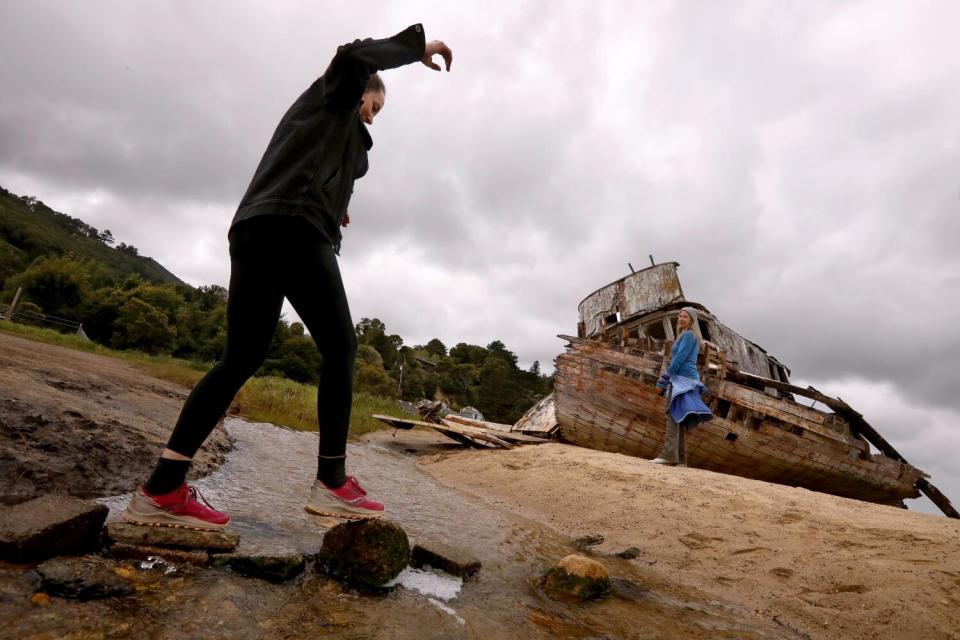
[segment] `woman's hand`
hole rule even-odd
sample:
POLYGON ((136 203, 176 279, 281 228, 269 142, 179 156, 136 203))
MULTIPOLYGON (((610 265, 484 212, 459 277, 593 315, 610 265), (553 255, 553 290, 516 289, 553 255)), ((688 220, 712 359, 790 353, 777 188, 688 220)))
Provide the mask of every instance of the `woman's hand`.
POLYGON ((436 71, 441 71, 441 67, 432 61, 432 57, 437 54, 441 55, 445 62, 446 69, 449 73, 452 63, 453 55, 451 50, 446 44, 438 40, 426 43, 423 57, 421 61, 423 64, 436 71))
POLYGON ((345 228, 349 225, 350 221, 350 216, 348 210, 344 215, 341 221, 341 226, 345 228))

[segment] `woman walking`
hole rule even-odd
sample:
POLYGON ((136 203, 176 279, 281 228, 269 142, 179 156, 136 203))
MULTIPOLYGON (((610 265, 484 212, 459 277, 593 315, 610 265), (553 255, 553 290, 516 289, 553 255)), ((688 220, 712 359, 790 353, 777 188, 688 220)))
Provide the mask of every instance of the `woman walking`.
POLYGON ((382 516, 384 504, 370 499, 355 477, 345 475, 345 462, 357 341, 337 261, 343 228, 349 223, 348 205, 355 180, 365 176, 372 141, 368 129, 385 104, 385 86, 376 72, 418 62, 440 72, 432 56, 440 54, 449 72, 453 53, 442 41, 425 42, 423 27, 417 23, 391 38, 358 40, 340 47, 326 71, 300 96, 281 119, 229 229, 231 274, 227 305, 227 337, 223 357, 194 388, 185 403, 176 426, 149 480, 137 490, 123 516, 126 521, 143 524, 220 530, 228 525, 231 517, 216 510, 184 482, 191 461, 245 381, 259 368, 267 353, 280 315, 283 298, 288 298, 324 357, 318 393, 319 452, 317 472, 306 511, 351 518, 382 516))
POLYGON ((666 415, 666 435, 662 450, 652 462, 656 464, 671 465, 686 465, 686 431, 700 423, 712 419, 713 415, 701 399, 701 395, 705 388, 701 382, 696 367, 700 346, 700 341, 693 329, 697 320, 697 311, 691 307, 683 307, 680 312, 676 329, 680 335, 672 347, 670 366, 657 382, 657 386, 668 398, 668 407, 666 415))

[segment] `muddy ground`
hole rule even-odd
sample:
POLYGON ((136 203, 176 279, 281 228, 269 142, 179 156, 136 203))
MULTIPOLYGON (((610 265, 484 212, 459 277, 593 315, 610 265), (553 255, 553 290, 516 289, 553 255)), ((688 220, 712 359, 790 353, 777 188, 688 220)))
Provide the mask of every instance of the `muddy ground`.
MULTIPOLYGON (((130 492, 150 472, 177 419, 187 392, 183 387, 152 378, 128 363, 112 358, 36 342, 0 332, 0 503, 15 504, 54 490, 85 498, 130 492)), ((207 474, 221 465, 231 444, 225 431, 219 426, 199 453, 193 466, 192 477, 207 474)))

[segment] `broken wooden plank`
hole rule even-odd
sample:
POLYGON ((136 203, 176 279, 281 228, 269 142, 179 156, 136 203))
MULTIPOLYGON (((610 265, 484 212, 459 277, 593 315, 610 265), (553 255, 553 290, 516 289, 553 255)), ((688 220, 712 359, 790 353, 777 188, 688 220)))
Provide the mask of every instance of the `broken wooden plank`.
POLYGON ((443 424, 436 424, 418 420, 404 418, 400 418, 379 414, 373 414, 373 417, 382 421, 389 425, 400 429, 409 430, 416 426, 426 427, 436 430, 444 435, 461 444, 478 448, 487 448, 487 439, 471 437, 474 434, 465 434, 463 429, 453 428, 443 424))
POLYGON ((435 425, 423 421, 379 414, 373 414, 372 417, 382 421, 398 429, 410 430, 415 426, 433 427, 435 425))
POLYGON ((486 425, 497 424, 483 421, 475 420, 456 414, 449 414, 442 419, 466 426, 475 428, 507 441, 512 442, 528 444, 539 444, 545 442, 545 438, 534 436, 526 435, 509 431, 504 431, 500 429, 492 429, 486 425))
POLYGON ((555 395, 551 393, 531 407, 513 426, 511 431, 548 437, 556 431, 559 427, 556 416, 555 395))
POLYGON ((445 420, 450 420, 458 423, 493 431, 498 432, 510 432, 511 425, 480 420, 469 418, 456 413, 449 413, 441 418, 445 420))
MULTIPOLYGON (((490 432, 480 428, 474 427, 464 424, 459 424, 446 418, 442 419, 443 426, 455 432, 468 437, 485 442, 507 449, 512 449, 514 445, 499 437, 500 434, 495 435, 490 432)), ((435 428, 440 425, 434 425, 435 428)))

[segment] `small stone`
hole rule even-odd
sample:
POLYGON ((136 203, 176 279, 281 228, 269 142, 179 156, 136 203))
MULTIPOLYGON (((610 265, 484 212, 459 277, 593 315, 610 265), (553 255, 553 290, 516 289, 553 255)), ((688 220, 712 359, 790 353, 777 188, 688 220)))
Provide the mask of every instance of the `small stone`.
POLYGON ((260 578, 273 582, 281 582, 289 580, 303 572, 306 560, 303 552, 295 549, 279 546, 275 541, 268 544, 243 544, 236 552, 214 555, 211 560, 212 566, 228 568, 241 575, 260 578))
POLYGON ((577 538, 571 542, 571 546, 579 551, 587 551, 589 547, 598 545, 603 543, 605 539, 603 535, 599 534, 595 534, 593 535, 588 535, 577 538))
POLYGON ((41 592, 36 592, 31 598, 31 603, 39 605, 46 605, 50 603, 50 597, 48 594, 41 592))
POLYGON ((239 544, 240 539, 238 535, 220 531, 202 531, 169 527, 151 527, 119 522, 110 522, 105 529, 105 535, 109 541, 137 545, 162 546, 195 549, 204 549, 212 551, 234 551, 239 544))
POLYGON ((82 600, 129 595, 134 591, 131 585, 101 562, 90 558, 53 558, 42 563, 33 571, 35 585, 44 592, 57 596, 82 600))
POLYGON ((325 572, 361 587, 380 588, 398 575, 410 561, 410 551, 408 538, 404 530, 397 524, 383 519, 373 519, 339 524, 326 533, 318 559, 325 572))
POLYGON ((0 511, 0 559, 12 562, 26 562, 40 560, 58 555, 91 551, 99 547, 101 527, 109 511, 106 506, 60 494, 49 494, 0 511))
POLYGON ((565 557, 544 573, 540 580, 541 587, 554 598, 583 600, 601 597, 610 592, 610 578, 606 569, 597 561, 576 554, 572 554, 565 557))
POLYGON ((636 547, 630 547, 626 549, 615 554, 617 557, 625 559, 637 559, 640 555, 640 550, 636 547))
POLYGON ((429 566, 465 579, 479 572, 482 565, 479 560, 439 542, 438 541, 422 542, 414 545, 411 556, 411 566, 418 568, 429 566))
POLYGON ((115 573, 122 578, 127 579, 133 579, 136 575, 135 571, 127 567, 118 566, 113 568, 114 573, 115 573))

